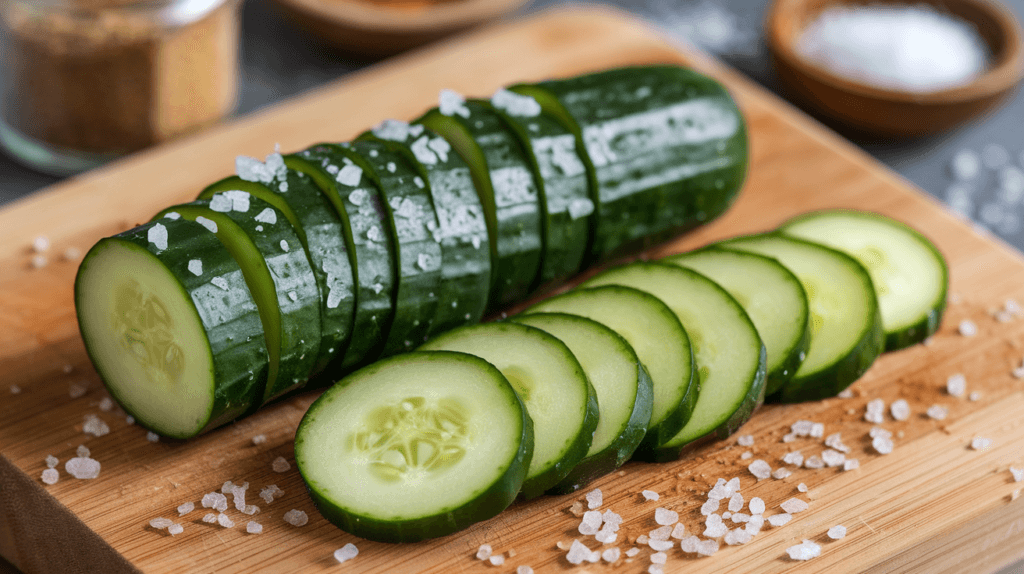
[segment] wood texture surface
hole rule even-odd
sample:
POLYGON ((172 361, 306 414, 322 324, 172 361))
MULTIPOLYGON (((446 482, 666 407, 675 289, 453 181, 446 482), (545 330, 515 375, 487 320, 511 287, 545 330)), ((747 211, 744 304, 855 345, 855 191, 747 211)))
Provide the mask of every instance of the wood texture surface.
MULTIPOLYGON (((387 117, 411 118, 431 105, 441 87, 484 96, 505 83, 571 74, 628 63, 689 62, 726 83, 748 118, 752 147, 751 172, 739 202, 721 219, 649 254, 653 256, 686 250, 728 236, 770 229, 793 215, 813 209, 839 206, 871 209, 906 221, 935 241, 950 263, 953 302, 933 342, 883 356, 855 386, 855 397, 764 408, 738 433, 754 435, 754 447, 738 447, 734 439, 713 443, 674 464, 631 464, 593 484, 604 492, 604 505, 626 519, 616 546, 624 550, 653 527, 656 506, 678 510, 689 533, 698 533, 703 495, 718 477, 741 477, 745 498, 763 497, 771 515, 790 496, 810 501, 810 509, 782 528, 765 528, 752 542, 700 559, 671 550, 665 572, 893 572, 950 573, 991 571, 1024 555, 1024 500, 1010 500, 1017 489, 1007 467, 1024 465, 1024 382, 1010 376, 1024 355, 1024 318, 1001 324, 990 313, 1010 297, 1024 302, 1024 260, 1010 248, 974 231, 860 151, 734 73, 693 52, 669 44, 648 28, 613 11, 595 9, 554 11, 389 62, 242 121, 171 146, 159 148, 37 194, 0 211, 0 554, 25 571, 266 572, 511 572, 524 563, 539 573, 572 569, 556 544, 582 538, 569 508, 583 493, 516 504, 494 519, 447 538, 418 544, 388 545, 359 540, 333 527, 316 513, 295 470, 273 473, 270 463, 280 455, 291 461, 294 429, 315 393, 289 399, 231 426, 187 442, 147 442, 145 430, 97 407, 105 392, 83 352, 71 301, 76 262, 60 258, 68 246, 85 250, 97 239, 145 220, 163 206, 192 198, 204 184, 231 172, 235 155, 264 156, 278 142, 284 150, 299 149, 319 140, 343 140, 387 117), (827 435, 838 431, 862 465, 855 471, 797 469, 789 479, 755 482, 740 455, 746 451, 778 468, 786 451, 821 454, 821 440, 780 441, 799 418, 825 423, 827 435), (263 535, 246 535, 244 515, 230 509, 235 528, 202 524, 203 509, 181 518, 185 533, 172 537, 147 525, 153 517, 177 518, 176 506, 218 489, 225 480, 250 482, 249 502, 262 506, 263 535), (863 407, 872 398, 907 399, 914 413, 910 420, 883 424, 895 434, 896 451, 885 457, 872 452, 863 407), (62 468, 81 443, 104 465, 99 479, 73 480, 62 468), (822 556, 809 562, 789 561, 784 549, 806 538, 822 543, 822 556), (965 373, 969 390, 982 393, 979 401, 951 397, 943 391, 948 375, 965 373), (499 569, 476 560, 473 555, 483 542, 512 555, 499 569), (49 265, 34 270, 30 243, 39 234, 50 238, 49 265), (60 458, 61 482, 45 487, 39 480, 48 453, 60 458), (99 438, 81 433, 84 415, 96 414, 113 430, 99 438), (358 544, 359 556, 339 568, 331 553, 349 541, 358 544), (281 518, 293 507, 309 513, 309 524, 296 529, 281 518), (286 494, 268 505, 255 496, 267 484, 277 484, 286 494), (925 418, 924 410, 934 403, 949 406, 949 418, 940 422, 925 418), (850 533, 841 541, 826 541, 826 529, 843 523, 850 533), (959 336, 956 326, 967 318, 979 325, 976 337, 959 336), (967 447, 974 436, 990 437, 993 446, 977 452, 967 447), (660 492, 660 502, 642 502, 642 489, 660 492), (88 386, 81 398, 69 397, 70 385, 88 386), (251 437, 266 434, 267 443, 254 447, 251 437)), ((576 570, 646 572, 652 551, 646 547, 630 562, 587 565, 576 570)))

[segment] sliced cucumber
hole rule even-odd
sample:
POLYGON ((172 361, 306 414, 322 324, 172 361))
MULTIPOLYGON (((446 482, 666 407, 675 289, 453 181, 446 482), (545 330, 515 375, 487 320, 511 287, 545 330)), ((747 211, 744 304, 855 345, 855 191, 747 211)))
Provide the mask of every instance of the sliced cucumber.
POLYGON ((662 262, 690 268, 713 280, 737 300, 756 326, 767 353, 767 372, 766 395, 773 394, 794 375, 806 355, 810 339, 809 315, 807 297, 796 276, 775 260, 758 254, 721 249, 712 247, 664 258, 662 262))
POLYGON ((533 286, 538 275, 542 253, 542 220, 537 185, 526 154, 521 145, 497 114, 480 102, 465 102, 468 118, 457 114, 446 116, 435 108, 416 121, 443 136, 468 164, 484 210, 492 258, 492 284, 488 308, 493 310, 524 298, 533 286))
POLYGON ((295 462, 320 513, 338 527, 357 536, 384 542, 412 542, 446 535, 497 515, 515 499, 532 458, 533 432, 528 412, 505 377, 486 361, 467 354, 446 352, 416 352, 385 359, 345 377, 317 399, 306 413, 295 435, 295 462))
POLYGON ((562 480, 587 455, 598 421, 598 405, 595 391, 575 356, 563 342, 542 330, 516 323, 487 323, 454 329, 426 343, 421 349, 457 351, 481 357, 498 368, 513 386, 526 408, 534 425, 534 444, 533 457, 521 489, 523 498, 535 498, 562 480))
POLYGON ((777 234, 764 234, 733 239, 720 243, 723 247, 757 253, 775 258, 797 276, 807 295, 810 313, 811 337, 806 358, 790 381, 783 385, 778 398, 785 402, 794 402, 832 397, 847 387, 866 371, 883 350, 884 338, 881 317, 871 281, 867 271, 853 258, 836 250, 814 243, 777 234))
POLYGON ((612 329, 631 345, 652 380, 653 400, 651 420, 646 434, 639 449, 649 449, 665 442, 677 434, 690 418, 699 390, 691 345, 687 334, 676 315, 659 299, 643 291, 623 286, 606 286, 587 289, 578 289, 547 299, 528 309, 525 313, 546 312, 558 312, 582 316, 598 322, 612 329))
POLYGON ((653 403, 653 390, 651 381, 633 349, 622 337, 598 322, 575 315, 556 313, 536 313, 511 317, 512 321, 541 329, 561 340, 575 355, 596 392, 600 410, 600 417, 587 455, 550 492, 560 494, 577 490, 597 478, 615 470, 630 458, 644 437, 650 420, 653 403))
POLYGON ((272 182, 273 189, 261 183, 244 180, 236 176, 226 178, 210 185, 200 193, 199 199, 211 199, 211 206, 223 210, 231 210, 235 203, 231 198, 233 191, 244 191, 267 202, 284 214, 295 230, 309 260, 320 294, 321 333, 322 338, 317 361, 313 369, 313 376, 327 369, 326 383, 333 383, 332 377, 341 374, 340 364, 351 335, 354 312, 354 281, 341 221, 330 203, 306 174, 288 169, 285 180, 272 182), (224 200, 219 201, 212 199, 219 194, 224 195, 224 200))
POLYGON ((897 350, 920 342, 938 330, 944 310, 948 283, 948 270, 943 257, 933 243, 917 231, 902 223, 878 214, 848 210, 829 210, 799 216, 779 228, 780 233, 826 245, 850 255, 863 265, 871 277, 878 302, 886 335, 886 350, 897 350))
POLYGON ((256 302, 263 325, 269 357, 268 378, 262 402, 268 402, 305 384, 315 363, 320 345, 320 295, 308 260, 293 228, 281 212, 256 197, 249 196, 247 210, 213 211, 205 199, 168 208, 156 215, 155 220, 178 217, 208 225, 239 264, 248 287, 256 302))
POLYGON ((403 154, 418 172, 431 195, 438 219, 438 228, 432 234, 440 239, 442 254, 441 282, 438 294, 439 303, 427 337, 462 325, 478 323, 486 309, 491 277, 491 255, 488 245, 487 225, 482 207, 467 164, 458 153, 453 153, 447 141, 423 126, 390 120, 374 129, 373 136, 364 133, 363 138, 373 137, 388 144, 393 150, 403 154))
POLYGON ((646 448, 636 455, 649 460, 671 460, 677 458, 686 447, 707 436, 726 437, 748 420, 764 399, 766 352, 755 327, 742 307, 722 287, 693 270, 660 263, 644 263, 638 262, 606 271, 587 281, 583 286, 622 285, 646 291, 663 301, 677 316, 688 334, 694 352, 694 363, 699 370, 700 392, 687 425, 669 440, 653 448, 646 448))
POLYGON ((214 235, 198 224, 183 220, 160 220, 99 241, 84 258, 75 281, 75 303, 85 348, 109 392, 140 424, 166 437, 189 438, 235 419, 261 403, 268 358, 261 319, 237 262, 214 235))
POLYGON ((318 144, 298 154, 285 156, 285 165, 309 175, 333 205, 341 218, 346 241, 353 247, 350 251, 356 290, 352 336, 341 366, 347 369, 372 362, 380 356, 394 311, 395 279, 393 267, 394 247, 391 236, 388 232, 388 215, 386 206, 377 187, 340 148, 332 144, 318 144))

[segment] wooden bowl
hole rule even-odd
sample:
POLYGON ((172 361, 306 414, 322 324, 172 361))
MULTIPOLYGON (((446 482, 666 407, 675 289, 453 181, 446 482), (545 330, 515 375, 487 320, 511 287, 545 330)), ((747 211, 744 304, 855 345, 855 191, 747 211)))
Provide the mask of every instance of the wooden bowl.
POLYGON ((769 10, 766 23, 767 40, 781 84, 797 102, 829 119, 863 133, 878 136, 917 136, 941 132, 971 119, 993 107, 1008 95, 1024 75, 1024 49, 1021 30, 1013 14, 997 2, 988 0, 914 0, 881 2, 877 0, 776 0, 769 10), (968 85, 926 93, 912 93, 876 87, 840 76, 803 58, 795 48, 798 39, 805 27, 827 8, 841 5, 854 6, 881 3, 914 5, 927 4, 972 23, 991 50, 990 68, 968 85))
POLYGON ((530 0, 274 0, 275 5, 283 14, 305 30, 329 44, 346 52, 375 57, 391 55, 444 37, 511 13, 525 6, 530 0))

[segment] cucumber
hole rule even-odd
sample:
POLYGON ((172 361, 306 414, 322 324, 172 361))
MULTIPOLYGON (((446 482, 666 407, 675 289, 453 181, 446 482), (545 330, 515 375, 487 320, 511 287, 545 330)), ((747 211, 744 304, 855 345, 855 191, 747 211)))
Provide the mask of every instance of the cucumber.
POLYGON ((448 142, 422 125, 412 125, 394 120, 388 120, 363 137, 385 142, 393 150, 404 155, 425 183, 433 201, 438 220, 438 228, 431 233, 440 239, 442 254, 441 282, 438 293, 439 303, 427 337, 462 325, 479 323, 486 308, 490 287, 491 259, 484 211, 471 177, 469 167, 458 153, 452 153, 448 142))
POLYGON ((269 359, 267 380, 261 403, 265 403, 304 385, 311 373, 320 345, 320 296, 310 265, 295 231, 281 212, 254 196, 249 196, 248 201, 229 212, 212 211, 208 201, 200 200, 167 208, 155 216, 154 220, 178 217, 208 225, 239 264, 248 287, 256 302, 263 325, 269 359))
POLYGON ((767 353, 767 370, 766 395, 772 395, 793 376, 806 355, 810 339, 809 315, 807 297, 797 277, 775 260, 758 254, 721 249, 712 247, 664 258, 662 262, 692 269, 713 280, 737 300, 756 326, 767 353))
POLYGON ((183 439, 192 437, 235 419, 261 403, 261 393, 266 380, 268 355, 259 313, 236 261, 214 235, 198 224, 183 220, 160 220, 100 240, 85 256, 76 276, 74 295, 78 322, 87 353, 112 397, 140 424, 164 436, 183 439))
POLYGON ((319 144, 301 152, 283 157, 286 167, 308 174, 334 206, 341 219, 346 242, 350 247, 353 276, 356 287, 355 308, 351 338, 342 363, 342 369, 351 369, 375 361, 381 354, 394 311, 395 279, 393 267, 394 247, 391 236, 386 230, 389 224, 386 206, 377 187, 338 146, 331 144, 319 144))
POLYGON ((486 323, 456 329, 443 334, 423 345, 420 350, 442 350, 462 352, 480 357, 498 368, 511 384, 527 409, 534 426, 534 443, 533 456, 520 493, 524 499, 534 498, 561 481, 587 455, 598 421, 598 405, 595 391, 575 356, 563 342, 542 330, 515 323, 486 323))
POLYGON ((886 336, 885 350, 897 350, 920 342, 937 331, 944 313, 949 274, 944 258, 932 242, 907 225, 878 214, 849 210, 828 210, 801 215, 778 228, 781 233, 826 245, 854 257, 869 273, 877 297, 886 336))
POLYGON ((776 259, 797 276, 807 295, 810 314, 811 337, 806 357, 791 380, 783 385, 778 397, 783 402, 814 400, 835 396, 861 376, 881 353, 884 346, 884 333, 879 309, 871 280, 866 270, 853 258, 839 251, 814 243, 774 233, 736 238, 720 243, 723 247, 762 254, 776 259))
POLYGON ((445 352, 413 352, 385 359, 351 374, 322 394, 312 405, 297 428, 295 443, 295 463, 320 514, 338 527, 357 536, 383 542, 412 542, 446 535, 497 515, 513 501, 529 468, 533 444, 532 424, 525 408, 506 378, 488 362, 468 354, 445 352))
POLYGON ((542 220, 537 185, 526 154, 521 145, 497 114, 485 104, 471 101, 464 103, 465 117, 459 114, 445 115, 436 107, 416 122, 442 135, 468 164, 483 207, 487 225, 492 264, 491 291, 487 309, 494 310, 524 298, 536 284, 543 250, 542 239, 542 220))
POLYGON ((676 315, 659 299, 641 290, 619 286, 607 286, 587 289, 578 289, 547 299, 527 309, 525 313, 548 312, 559 312, 585 317, 607 326, 628 342, 635 352, 652 380, 653 399, 651 419, 647 432, 638 450, 651 449, 675 436, 689 420, 699 391, 699 387, 690 340, 676 315))
POLYGON ((691 70, 668 64, 619 68, 575 77, 514 86, 509 89, 534 98, 576 136, 584 160, 597 211, 590 259, 608 258, 662 241, 675 234, 717 217, 734 201, 745 177, 748 147, 744 120, 726 90, 718 83, 691 70))
POLYGON ((538 328, 556 337, 566 345, 579 361, 588 379, 594 387, 600 407, 600 417, 589 449, 585 457, 549 493, 560 494, 576 491, 597 478, 615 470, 630 458, 645 435, 650 421, 653 402, 652 382, 633 350, 623 338, 600 323, 578 316, 559 313, 537 313, 509 318, 514 322, 538 328))
POLYGON ((620 285, 643 290, 660 299, 676 314, 688 335, 693 349, 694 363, 699 372, 700 391, 687 424, 675 436, 653 448, 646 448, 636 454, 645 460, 674 460, 689 446, 706 437, 725 438, 747 421, 764 399, 766 352, 755 327, 742 307, 719 285, 695 271, 667 264, 638 262, 605 271, 586 282, 582 286, 620 285))
POLYGON ((355 303, 352 269, 340 219, 332 206, 306 174, 287 169, 284 181, 275 180, 270 185, 244 180, 236 176, 223 179, 205 188, 199 195, 199 199, 210 199, 212 208, 231 209, 233 202, 231 192, 241 190, 265 201, 284 214, 295 230, 309 260, 320 293, 321 345, 311 374, 315 375, 327 370, 329 376, 340 375, 340 363, 351 335, 355 303), (219 202, 213 197, 220 193, 226 198, 219 202))
POLYGON ((586 169, 577 150, 575 136, 548 114, 542 112, 534 99, 502 89, 491 100, 492 107, 522 142, 536 179, 542 210, 542 235, 543 253, 537 283, 543 285, 566 279, 579 270, 589 246, 593 222, 594 204, 590 197, 586 169))
POLYGON ((394 315, 387 333, 382 355, 386 356, 409 350, 425 341, 437 308, 442 266, 442 254, 440 244, 430 232, 439 226, 429 193, 426 188, 415 183, 418 176, 402 155, 391 150, 381 142, 363 140, 339 146, 379 188, 388 217, 387 231, 394 246, 393 272, 396 280, 394 315))

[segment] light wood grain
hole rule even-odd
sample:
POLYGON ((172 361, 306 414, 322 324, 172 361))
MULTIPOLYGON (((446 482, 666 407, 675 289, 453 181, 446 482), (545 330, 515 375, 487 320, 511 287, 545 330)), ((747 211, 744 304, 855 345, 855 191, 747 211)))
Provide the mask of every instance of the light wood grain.
MULTIPOLYGON (((724 548, 712 558, 698 559, 671 550, 665 572, 988 572, 1024 555, 1021 500, 1009 502, 1016 488, 1007 467, 1024 465, 1024 384, 1009 375, 1024 355, 1024 320, 996 323, 989 311, 1010 296, 1024 302, 1024 260, 1007 246, 977 234, 871 158, 733 72, 700 55, 670 44, 642 25, 605 9, 551 12, 388 63, 245 120, 67 182, 0 211, 0 468, 12 471, 0 476, 0 554, 29 572, 67 571, 80 556, 114 556, 105 571, 138 569, 147 572, 383 572, 510 572, 523 563, 542 573, 571 569, 555 543, 581 538, 568 508, 579 496, 548 497, 514 505, 494 519, 444 539, 417 544, 388 545, 359 540, 334 528, 316 513, 295 471, 273 473, 270 463, 279 455, 291 460, 294 427, 316 394, 299 395, 231 426, 187 442, 147 443, 144 429, 126 425, 123 417, 97 409, 103 393, 78 338, 71 297, 75 263, 56 259, 39 271, 29 267, 31 238, 47 234, 57 256, 69 245, 85 249, 100 237, 144 220, 164 205, 192 198, 202 185, 231 172, 235 154, 264 155, 277 142, 288 151, 322 140, 343 140, 386 117, 411 118, 430 105, 442 86, 481 96, 508 82, 571 74, 624 63, 687 61, 727 83, 749 121, 752 149, 751 175, 737 204, 719 220, 649 253, 653 256, 686 250, 726 236, 770 229, 787 218, 810 209, 840 206, 872 209, 906 221, 933 239, 950 261, 952 292, 960 295, 932 343, 883 356, 855 386, 856 397, 764 408, 739 432, 755 436, 754 447, 738 447, 733 440, 713 443, 674 464, 631 464, 593 484, 604 492, 604 505, 625 517, 619 548, 655 527, 653 512, 658 505, 678 510, 690 533, 698 532, 703 492, 719 477, 741 476, 745 498, 763 497, 771 512, 793 495, 810 501, 811 508, 783 528, 767 528, 748 545, 724 548), (776 467, 791 448, 818 455, 821 441, 780 442, 797 419, 824 422, 827 434, 839 431, 862 467, 855 471, 798 469, 790 479, 755 482, 740 455, 747 450, 776 467), (152 517, 176 517, 175 507, 219 488, 225 480, 250 482, 250 501, 260 505, 264 534, 246 535, 244 516, 232 510, 234 529, 203 524, 201 510, 183 517, 184 533, 173 538, 146 525, 152 517), (915 413, 911 420, 884 424, 897 435, 894 454, 872 454, 863 415, 865 402, 875 397, 889 401, 906 397, 915 413), (47 453, 66 461, 83 442, 104 467, 95 481, 77 481, 62 471, 59 484, 43 488, 39 480, 47 453), (805 537, 822 543, 822 556, 805 564, 787 560, 784 549, 805 537), (950 397, 942 391, 948 375, 964 372, 970 389, 984 393, 977 403, 950 397), (483 542, 516 555, 496 570, 472 557, 483 542), (113 430, 99 439, 80 433, 84 414, 99 414, 113 430), (349 541, 358 544, 360 556, 339 568, 330 554, 349 541), (283 522, 282 515, 293 507, 308 512, 310 523, 298 529, 283 522), (254 495, 271 482, 287 491, 269 506, 254 495), (922 415, 931 403, 948 405, 950 417, 940 423, 922 415), (956 334, 957 323, 969 317, 979 325, 979 335, 969 339, 956 334), (826 542, 824 532, 834 524, 845 524, 850 532, 842 541, 826 542), (966 448, 974 435, 993 438, 993 446, 980 452, 966 448), (71 400, 67 387, 78 382, 90 385, 86 396, 71 400), (661 492, 661 501, 642 503, 643 488, 661 492), (250 437, 265 433, 268 443, 254 447, 250 437), (806 496, 795 491, 801 481, 810 487, 806 496), (10 383, 22 388, 20 395, 7 394, 10 383)), ((631 563, 588 565, 588 571, 646 572, 651 551, 645 548, 631 563)))

